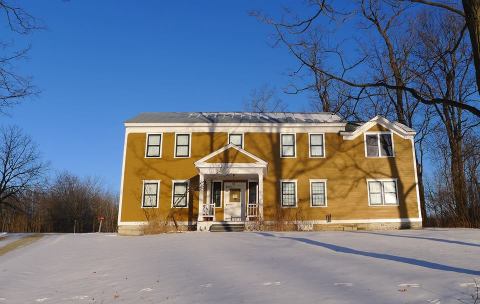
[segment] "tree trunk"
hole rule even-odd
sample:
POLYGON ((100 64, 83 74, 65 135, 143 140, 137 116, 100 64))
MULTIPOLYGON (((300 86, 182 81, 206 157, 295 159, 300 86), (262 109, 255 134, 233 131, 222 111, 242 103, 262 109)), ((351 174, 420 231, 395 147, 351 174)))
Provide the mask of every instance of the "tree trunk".
POLYGON ((465 19, 469 34, 472 47, 473 56, 476 74, 477 90, 480 91, 480 0, 462 0, 465 15, 465 19))

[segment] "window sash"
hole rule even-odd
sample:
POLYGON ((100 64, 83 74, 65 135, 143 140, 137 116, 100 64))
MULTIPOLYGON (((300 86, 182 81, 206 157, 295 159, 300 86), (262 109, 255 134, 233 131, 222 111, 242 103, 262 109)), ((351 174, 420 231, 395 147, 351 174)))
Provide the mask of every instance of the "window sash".
POLYGON ((377 134, 368 134, 366 135, 367 155, 369 157, 378 157, 379 155, 378 136, 377 134))
POLYGON ((161 134, 149 134, 147 137, 147 141, 146 156, 149 157, 160 157, 161 148, 162 136, 161 134), (155 139, 159 140, 157 141, 157 143, 155 139))
POLYGON ((319 157, 323 157, 324 155, 324 138, 323 134, 310 134, 310 156, 319 157), (314 140, 315 138, 319 138, 322 139, 318 142, 314 140))
POLYGON ((296 183, 294 182, 281 182, 281 188, 282 192, 281 199, 282 206, 286 206, 288 207, 295 206, 296 204, 296 183))
POLYGON ((293 134, 282 134, 281 137, 281 156, 284 157, 295 157, 295 135, 293 134), (292 141, 286 143, 287 138, 291 140, 287 140, 288 141, 292 141))
POLYGON ((243 146, 243 135, 241 134, 229 134, 229 144, 232 144, 240 148, 244 147, 243 146))
POLYGON ((257 204, 258 200, 257 194, 258 190, 258 183, 256 182, 249 182, 249 204, 257 204))
POLYGON ((147 182, 149 183, 144 183, 143 188, 142 208, 143 207, 157 207, 158 202, 157 197, 158 199, 158 183, 147 182), (153 191, 151 190, 156 189, 153 191))
POLYGON ((380 151, 380 155, 388 157, 393 156, 393 149, 392 138, 392 134, 380 134, 380 145, 379 143, 380 151))
POLYGON ((177 134, 176 137, 176 141, 175 156, 178 157, 189 157, 190 143, 190 135, 188 134, 177 134))
POLYGON ((311 192, 312 206, 326 206, 326 183, 324 182, 311 182, 311 192))
POLYGON ((188 203, 188 183, 186 182, 175 182, 173 186, 174 190, 173 191, 173 207, 187 207, 188 203), (183 188, 185 190, 180 190, 183 188))

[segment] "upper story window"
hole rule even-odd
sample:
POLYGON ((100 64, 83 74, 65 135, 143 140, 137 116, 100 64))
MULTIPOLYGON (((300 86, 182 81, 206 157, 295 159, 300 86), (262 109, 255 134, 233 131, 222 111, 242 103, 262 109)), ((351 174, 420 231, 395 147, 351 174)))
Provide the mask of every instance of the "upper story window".
POLYGON ((161 157, 162 138, 162 134, 147 134, 146 151, 145 157, 161 157))
POLYGON ((280 138, 281 144, 281 149, 280 154, 281 152, 281 157, 295 157, 296 155, 296 151, 295 134, 281 134, 281 140, 280 138))
POLYGON ((324 142, 324 134, 309 134, 309 153, 310 157, 324 157, 325 155, 324 142))
POLYGON ((296 181, 292 180, 282 180, 281 182, 280 180, 281 186, 281 206, 284 207, 296 207, 297 203, 297 185, 296 181))
POLYGON ((191 134, 175 134, 176 138, 175 139, 175 157, 190 157, 191 134))
POLYGON ((393 157, 394 155, 393 144, 393 140, 392 133, 365 133, 366 157, 393 157))
POLYGON ((368 187, 369 199, 369 206, 394 205, 398 205, 398 196, 396 180, 367 180, 368 187))
POLYGON ((239 133, 233 133, 229 134, 229 144, 232 144, 240 148, 243 148, 243 134, 239 133))
POLYGON ((172 198, 172 207, 177 208, 184 208, 188 206, 188 182, 186 181, 173 181, 172 198))
POLYGON ((160 182, 158 181, 144 181, 143 185, 142 206, 144 208, 153 208, 158 207, 158 198, 159 194, 160 182))

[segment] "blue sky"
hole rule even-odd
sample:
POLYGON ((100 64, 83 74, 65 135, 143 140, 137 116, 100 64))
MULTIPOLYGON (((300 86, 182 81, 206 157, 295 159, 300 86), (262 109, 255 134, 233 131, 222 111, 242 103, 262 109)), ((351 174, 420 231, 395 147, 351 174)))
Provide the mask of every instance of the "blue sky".
MULTIPOLYGON (((109 190, 118 191, 120 180, 124 131, 122 122, 140 112, 151 111, 229 111, 242 110, 244 101, 252 90, 266 84, 281 88, 288 83, 287 72, 296 65, 284 48, 271 48, 267 41, 272 29, 247 15, 249 10, 260 9, 275 13, 283 4, 290 5, 295 1, 158 1, 63 1, 59 0, 45 1, 21 1, 22 6, 46 24, 47 29, 17 40, 18 45, 32 43, 28 61, 21 65, 21 69, 34 77, 34 83, 41 91, 40 96, 27 100, 8 111, 9 115, 2 117, 2 124, 17 124, 36 141, 45 159, 51 162, 51 172, 66 170, 81 176, 95 176, 102 179, 109 190)), ((307 104, 307 96, 282 96, 290 110, 303 110, 307 104)))

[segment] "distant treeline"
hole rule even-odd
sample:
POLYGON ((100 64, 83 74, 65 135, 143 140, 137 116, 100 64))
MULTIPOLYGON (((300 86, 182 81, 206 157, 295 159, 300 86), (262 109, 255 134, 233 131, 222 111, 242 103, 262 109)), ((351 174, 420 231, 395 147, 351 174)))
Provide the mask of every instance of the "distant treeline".
POLYGON ((69 173, 64 173, 57 176, 54 181, 43 189, 39 187, 26 190, 17 196, 14 203, 6 204, 0 204, 0 231, 15 232, 93 232, 98 231, 100 222, 98 218, 103 217, 102 232, 116 232, 118 207, 117 202, 117 196, 102 189, 101 183, 94 179, 82 179, 69 173))

